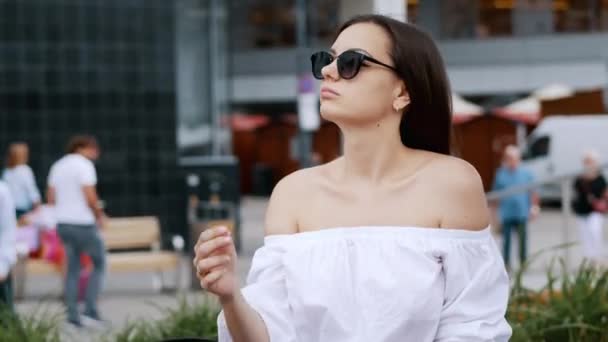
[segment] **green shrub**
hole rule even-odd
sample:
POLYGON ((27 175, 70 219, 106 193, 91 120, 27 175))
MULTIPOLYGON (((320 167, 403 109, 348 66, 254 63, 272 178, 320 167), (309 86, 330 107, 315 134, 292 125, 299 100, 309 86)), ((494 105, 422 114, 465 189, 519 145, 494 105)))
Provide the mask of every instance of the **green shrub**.
POLYGON ((191 303, 184 298, 182 298, 179 303, 178 307, 174 309, 170 308, 160 309, 163 313, 163 318, 158 320, 150 321, 139 320, 130 322, 120 331, 112 337, 111 341, 122 342, 139 342, 160 341, 166 339, 173 338, 194 337, 215 339, 217 331, 216 320, 219 313, 218 305, 206 300, 195 301, 191 303))
POLYGON ((58 317, 51 315, 44 311, 39 310, 28 315, 21 315, 17 316, 2 306, 0 309, 0 342, 20 342, 24 341, 31 342, 60 342, 58 317))
POLYGON ((532 290, 524 287, 522 283, 522 275, 531 263, 527 263, 515 274, 507 317, 514 331, 511 341, 515 342, 534 341, 561 342, 608 342, 608 269, 603 269, 584 261, 574 273, 568 272, 566 265, 563 260, 553 261, 546 273, 547 283, 544 287, 538 290, 532 290), (557 270, 561 271, 559 276, 555 275, 557 270))

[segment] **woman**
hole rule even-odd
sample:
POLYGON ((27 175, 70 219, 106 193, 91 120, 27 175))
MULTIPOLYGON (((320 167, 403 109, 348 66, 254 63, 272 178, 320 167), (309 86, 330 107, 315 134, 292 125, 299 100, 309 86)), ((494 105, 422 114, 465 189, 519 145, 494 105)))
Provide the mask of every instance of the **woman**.
POLYGON ((451 113, 448 81, 439 52, 430 38, 413 26, 381 16, 369 15, 354 18, 342 26, 330 52, 318 52, 312 56, 313 74, 322 80, 320 110, 323 117, 337 124, 343 133, 344 155, 327 164, 293 173, 278 183, 271 197, 266 218, 266 236, 264 244, 255 254, 246 289, 238 290, 234 242, 225 227, 210 229, 200 234, 194 261, 202 288, 218 296, 223 308, 218 323, 219 341, 315 341, 319 342, 364 341, 507 341, 512 331, 504 318, 508 299, 508 280, 502 259, 488 228, 489 215, 480 177, 472 166, 449 155, 451 113))
POLYGON ((7 157, 7 167, 4 171, 2 177, 7 184, 14 199, 16 210, 16 214, 18 219, 25 214, 39 206, 41 201, 41 196, 36 184, 32 170, 27 164, 29 157, 29 150, 27 144, 23 143, 14 143, 9 146, 7 157))
MULTIPOLYGON (((0 180, 0 316, 7 310, 12 313, 14 309, 13 300, 12 283, 11 270, 17 259, 15 246, 16 242, 15 231, 16 233, 16 223, 14 214, 15 206, 14 208, 12 197, 8 188, 4 182, 0 180)), ((2 325, 2 321, 3 317, 0 317, 0 326, 2 325)))
POLYGON ((600 172, 599 163, 599 157, 595 151, 587 151, 583 157, 584 173, 576 179, 574 184, 575 198, 573 208, 578 217, 580 240, 582 241, 583 255, 592 262, 601 262, 603 255, 603 215, 608 209, 608 194, 606 181, 600 172))

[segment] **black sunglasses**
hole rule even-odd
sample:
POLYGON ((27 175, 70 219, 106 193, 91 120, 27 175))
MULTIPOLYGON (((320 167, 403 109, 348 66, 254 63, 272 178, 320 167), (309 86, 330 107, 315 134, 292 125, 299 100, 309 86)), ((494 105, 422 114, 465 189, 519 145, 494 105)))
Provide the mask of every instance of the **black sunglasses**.
POLYGON ((364 61, 366 61, 380 65, 390 69, 396 71, 395 67, 390 66, 360 52, 348 50, 336 57, 325 51, 320 51, 315 53, 311 56, 312 70, 313 76, 317 79, 321 80, 324 79, 322 72, 322 69, 337 59, 337 67, 339 76, 344 79, 352 79, 357 75, 364 61))

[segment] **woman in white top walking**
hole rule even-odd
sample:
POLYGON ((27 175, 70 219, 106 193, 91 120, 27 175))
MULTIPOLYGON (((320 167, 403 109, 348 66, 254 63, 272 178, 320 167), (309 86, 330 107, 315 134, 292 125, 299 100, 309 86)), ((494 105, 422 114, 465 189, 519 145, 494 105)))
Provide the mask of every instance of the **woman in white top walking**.
POLYGON ((368 341, 380 342, 473 341, 508 341, 512 331, 504 317, 508 301, 509 283, 502 259, 488 227, 489 215, 480 177, 472 166, 461 160, 449 156, 451 115, 449 85, 441 57, 431 38, 414 26, 378 15, 355 17, 342 26, 331 50, 315 53, 311 58, 314 77, 321 79, 321 116, 339 125, 344 137, 344 156, 330 163, 296 172, 281 180, 272 193, 267 213, 264 245, 255 254, 245 289, 239 290, 233 240, 225 228, 210 229, 202 233, 195 248, 195 264, 202 287, 219 297, 223 310, 218 320, 219 341, 325 342, 368 341))
POLYGON ((17 217, 18 218, 40 205, 41 201, 41 196, 36 183, 32 169, 28 166, 29 154, 29 149, 26 143, 14 143, 9 146, 7 157, 7 163, 6 168, 1 176, 8 186, 15 204, 17 217))
POLYGON ((15 211, 13 200, 7 185, 0 179, 0 330, 1 332, 3 322, 2 321, 5 309, 12 313, 14 310, 12 284, 11 270, 17 259, 17 255, 15 246, 16 242, 16 232, 17 226, 14 213, 15 211))

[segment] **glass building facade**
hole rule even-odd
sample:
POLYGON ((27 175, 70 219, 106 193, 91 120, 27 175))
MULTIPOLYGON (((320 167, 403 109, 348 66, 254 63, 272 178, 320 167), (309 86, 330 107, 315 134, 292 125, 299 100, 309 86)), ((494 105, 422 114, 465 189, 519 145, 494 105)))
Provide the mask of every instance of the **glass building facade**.
POLYGON ((225 31, 224 22, 213 17, 212 13, 221 13, 212 6, 221 6, 221 1, 187 0, 0 0, 0 147, 4 152, 10 142, 23 141, 30 145, 30 164, 36 175, 39 187, 44 190, 50 165, 62 155, 69 137, 80 132, 97 136, 103 153, 97 164, 99 180, 98 189, 110 216, 158 215, 166 233, 183 231, 185 227, 185 205, 184 182, 179 166, 179 156, 190 153, 186 147, 194 146, 207 152, 213 152, 200 141, 191 141, 186 146, 178 128, 192 116, 198 116, 197 127, 210 125, 225 102, 217 103, 227 96, 218 90, 214 93, 208 90, 226 77, 217 61, 223 47, 215 50, 215 75, 193 69, 194 80, 185 80, 183 70, 198 65, 207 65, 208 56, 187 55, 192 52, 182 48, 184 41, 200 50, 208 49, 213 34, 225 31), (180 86, 194 87, 177 95, 180 86), (188 20, 189 30, 182 25, 179 18, 188 20), (197 96, 206 100, 193 103, 197 96), (216 99, 210 107, 210 95, 216 99), (184 108, 192 112, 186 116, 184 108))

